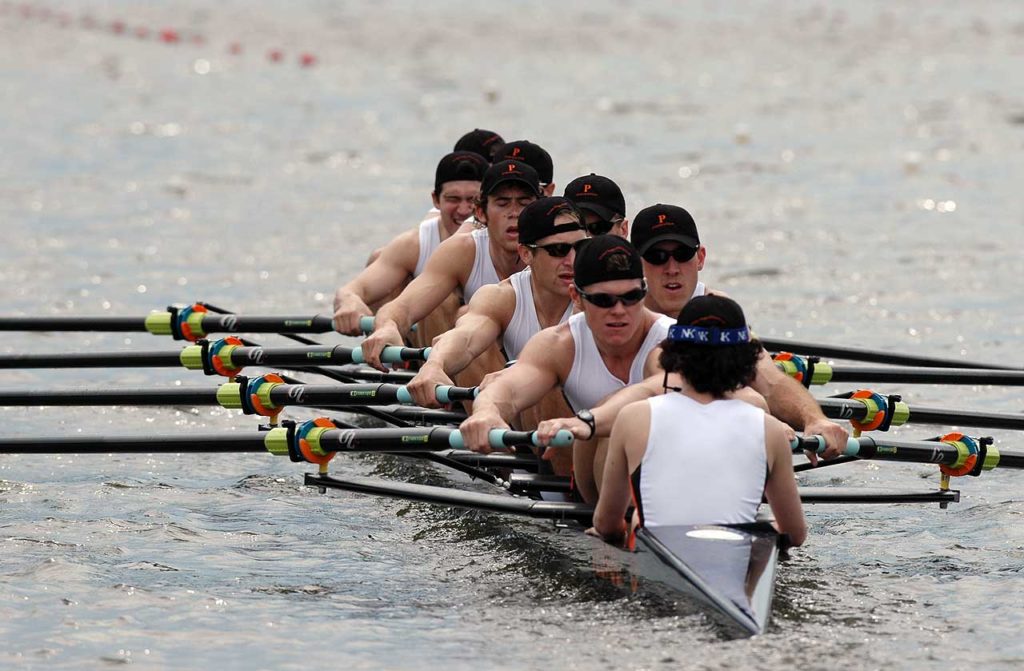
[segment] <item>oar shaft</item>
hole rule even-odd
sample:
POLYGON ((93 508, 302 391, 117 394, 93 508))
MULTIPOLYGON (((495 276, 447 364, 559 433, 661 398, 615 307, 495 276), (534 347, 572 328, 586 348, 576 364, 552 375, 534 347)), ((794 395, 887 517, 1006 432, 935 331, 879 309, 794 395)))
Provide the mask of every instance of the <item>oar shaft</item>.
POLYGON ((1020 367, 1008 366, 957 359, 952 359, 873 350, 862 348, 838 346, 784 339, 759 338, 762 344, 770 350, 791 352, 801 354, 869 362, 899 365, 956 368, 970 368, 1000 370, 1021 370, 1020 367))
POLYGON ((262 452, 266 450, 263 436, 258 434, 212 434, 208 435, 197 434, 193 435, 129 436, 101 436, 17 437, 0 439, 0 453, 51 454, 74 453, 155 453, 262 452))
POLYGON ((0 406, 111 406, 115 405, 130 406, 173 405, 214 405, 218 404, 217 389, 195 388, 156 389, 149 388, 130 389, 96 389, 23 390, 0 390, 0 406))
POLYGON ((832 367, 831 382, 851 382, 965 385, 985 385, 1018 386, 1024 385, 1024 371, 1005 371, 986 369, 940 368, 843 367, 842 367, 832 367))
POLYGON ((171 367, 181 366, 180 352, 124 351, 126 352, 101 352, 34 354, 10 354, 0 355, 0 369, 74 368, 102 368, 171 367))
MULTIPOLYGON (((1024 415, 1001 413, 987 413, 947 409, 910 406, 908 421, 924 424, 950 424, 980 428, 988 428, 1018 430, 1024 430, 1024 415)), ((833 398, 818 399, 819 405, 826 416, 833 419, 864 421, 870 412, 865 404, 857 400, 833 398)))
POLYGON ((145 317, 80 316, 46 317, 27 316, 25 317, 0 317, 0 331, 81 331, 110 332, 145 332, 145 317))
MULTIPOLYGON (((843 454, 861 459, 921 463, 931 463, 950 466, 959 465, 964 460, 964 451, 953 444, 940 441, 900 441, 887 439, 883 440, 867 436, 863 436, 856 438, 849 438, 843 454)), ((993 454, 999 457, 985 468, 1024 468, 1024 453, 1007 452, 1002 450, 993 450, 993 454)), ((819 436, 806 436, 794 440, 792 446, 794 452, 806 451, 825 452, 824 440, 819 436)))

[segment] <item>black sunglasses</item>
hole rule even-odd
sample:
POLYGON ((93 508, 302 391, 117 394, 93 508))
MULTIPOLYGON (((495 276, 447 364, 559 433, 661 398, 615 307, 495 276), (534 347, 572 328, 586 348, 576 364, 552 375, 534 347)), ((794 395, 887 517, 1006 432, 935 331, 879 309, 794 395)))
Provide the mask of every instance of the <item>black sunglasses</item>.
POLYGON ((587 224, 585 225, 587 230, 592 236, 596 236, 606 234, 616 225, 622 222, 622 218, 617 217, 610 221, 601 219, 587 224))
POLYGON ((667 263, 669 258, 673 258, 679 263, 683 263, 693 259, 698 249, 681 245, 671 250, 659 248, 653 248, 649 249, 642 254, 642 258, 650 264, 659 266, 667 263))
POLYGON ((636 304, 643 300, 647 294, 646 282, 641 287, 621 294, 599 293, 585 293, 577 287, 577 291, 582 298, 594 305, 600 308, 608 309, 613 307, 620 302, 625 306, 631 306, 636 304))
POLYGON ((529 244, 523 245, 532 250, 542 249, 553 258, 564 258, 574 249, 578 250, 581 244, 589 239, 583 238, 573 243, 552 243, 544 245, 529 244))

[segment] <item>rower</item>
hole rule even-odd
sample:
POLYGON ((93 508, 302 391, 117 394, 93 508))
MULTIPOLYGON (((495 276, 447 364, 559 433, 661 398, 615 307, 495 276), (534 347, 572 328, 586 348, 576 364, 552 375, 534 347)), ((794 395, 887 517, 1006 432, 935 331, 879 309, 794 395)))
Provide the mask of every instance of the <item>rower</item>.
MULTIPOLYGON (((698 278, 698 272, 703 269, 707 251, 701 243, 694 219, 686 210, 678 206, 658 204, 639 211, 632 222, 631 239, 643 258, 644 274, 648 283, 647 308, 662 315, 676 314, 692 298, 710 292, 698 278)), ((758 394, 763 397, 773 415, 795 428, 824 437, 828 448, 824 454, 827 459, 839 456, 845 447, 848 434, 841 426, 827 419, 813 396, 798 382, 781 372, 762 348, 750 390, 741 391, 740 397, 755 400, 758 394)), ((542 444, 561 429, 571 430, 578 439, 608 436, 617 415, 623 406, 662 393, 661 379, 659 374, 609 398, 599 407, 588 409, 586 422, 576 416, 544 421, 537 427, 542 444)), ((817 455, 808 454, 809 459, 816 463, 817 455)))
MULTIPOLYGON (((529 339, 544 328, 563 323, 574 313, 568 290, 573 282, 574 245, 586 239, 582 212, 569 200, 563 197, 545 197, 527 205, 520 214, 518 222, 519 254, 526 268, 498 284, 483 287, 475 294, 454 328, 433 341, 430 357, 407 387, 417 405, 424 407, 439 407, 434 390, 437 385, 453 385, 452 378, 497 342, 506 361, 514 361, 529 339)), ((551 394, 519 418, 518 428, 525 430, 536 426, 540 419, 570 414, 561 394, 551 394)), ((566 448, 552 452, 554 472, 561 474, 569 474, 572 453, 566 448)))
POLYGON ((626 218, 625 200, 621 190, 616 183, 609 178, 592 173, 572 180, 566 187, 563 195, 573 201, 585 213, 587 229, 593 236, 610 233, 624 237, 628 235, 629 222, 626 218))
POLYGON ((373 314, 371 307, 403 287, 408 282, 422 273, 428 260, 441 244, 455 233, 464 221, 471 215, 480 190, 480 182, 489 165, 475 152, 453 152, 443 157, 437 165, 432 199, 439 212, 438 216, 425 220, 415 229, 403 233, 385 246, 378 257, 352 280, 337 290, 334 301, 334 326, 338 331, 347 335, 361 335, 359 321, 361 316, 373 314))
POLYGON ((475 208, 476 218, 487 226, 468 235, 456 235, 443 242, 427 263, 423 272, 394 300, 386 305, 377 313, 374 332, 362 343, 362 354, 369 365, 384 370, 378 357, 385 345, 402 345, 402 335, 411 325, 436 308, 452 291, 461 290, 464 302, 468 303, 476 291, 489 284, 496 284, 524 267, 518 251, 518 217, 524 207, 540 196, 539 180, 535 170, 523 162, 504 160, 490 166, 483 176, 480 199, 475 208))
POLYGON ((495 160, 505 159, 518 160, 523 162, 534 168, 538 174, 542 192, 544 196, 550 196, 554 193, 555 185, 553 181, 553 162, 549 153, 540 146, 527 140, 517 140, 503 145, 497 150, 495 160))
MULTIPOLYGON (((508 422, 520 411, 535 404, 551 389, 560 386, 572 408, 580 410, 593 407, 608 395, 653 373, 656 362, 652 353, 665 336, 673 320, 650 311, 642 305, 646 290, 640 257, 631 244, 620 236, 604 235, 589 240, 577 250, 574 265, 574 283, 568 291, 578 312, 564 324, 543 330, 532 338, 520 354, 517 363, 486 385, 474 403, 473 414, 460 426, 465 443, 471 449, 488 453, 487 433, 489 429, 508 427, 508 422)), ((573 446, 573 467, 579 492, 587 502, 596 500, 595 463, 595 445, 586 443, 586 435, 573 446)))
POLYGON ((594 529, 608 541, 621 540, 628 532, 625 517, 629 506, 635 501, 633 525, 654 529, 666 525, 731 524, 754 523, 763 494, 770 505, 779 532, 788 535, 792 545, 800 545, 806 537, 806 524, 795 479, 787 427, 760 408, 735 398, 733 393, 751 383, 762 347, 751 335, 740 306, 727 297, 702 295, 685 304, 659 355, 666 394, 627 405, 616 420, 611 434, 600 495, 594 515, 594 529), (669 387, 668 374, 678 374, 681 386, 669 387))

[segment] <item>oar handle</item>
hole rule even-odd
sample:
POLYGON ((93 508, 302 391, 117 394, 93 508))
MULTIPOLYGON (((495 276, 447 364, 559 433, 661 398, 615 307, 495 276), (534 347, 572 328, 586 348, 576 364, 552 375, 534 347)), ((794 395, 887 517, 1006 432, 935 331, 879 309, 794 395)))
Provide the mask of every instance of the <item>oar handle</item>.
MULTIPOLYGON (((827 448, 825 437, 818 435, 811 435, 809 436, 798 436, 791 441, 791 448, 794 453, 798 453, 804 451, 810 451, 819 454, 823 454, 827 448)), ((843 455, 854 456, 860 452, 861 443, 857 438, 849 437, 843 455)))
MULTIPOLYGON (((440 403, 448 403, 465 400, 472 400, 476 398, 478 391, 478 387, 460 387, 449 385, 438 385, 435 389, 435 398, 440 403)), ((404 404, 415 404, 413 397, 405 386, 398 388, 396 394, 398 402, 404 404)))
MULTIPOLYGON (((375 325, 375 317, 372 315, 364 315, 359 318, 358 326, 364 335, 369 335, 374 331, 375 325)), ((416 331, 418 326, 414 323, 409 330, 416 331)))
MULTIPOLYGON (((410 348, 394 346, 389 346, 384 348, 381 354, 381 361, 385 363, 395 363, 414 360, 421 361, 427 360, 431 349, 430 347, 418 348, 410 348)), ((360 346, 352 349, 352 362, 361 364, 366 362, 360 346)))
MULTIPOLYGON (((489 434, 489 443, 492 448, 501 448, 516 445, 527 444, 540 447, 536 431, 516 431, 504 429, 492 429, 489 434)), ((573 442, 573 434, 567 430, 559 430, 550 445, 556 447, 563 447, 570 446, 573 442)), ((463 437, 459 431, 452 431, 449 435, 449 443, 451 447, 458 449, 464 448, 463 437)))

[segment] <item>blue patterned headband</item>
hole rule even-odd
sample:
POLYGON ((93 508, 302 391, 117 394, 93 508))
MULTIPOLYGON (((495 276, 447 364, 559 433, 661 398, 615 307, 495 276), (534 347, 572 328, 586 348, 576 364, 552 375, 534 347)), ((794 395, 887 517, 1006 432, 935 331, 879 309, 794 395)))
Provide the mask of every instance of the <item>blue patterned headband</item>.
POLYGON ((675 324, 668 329, 668 339, 674 342, 688 342, 700 345, 715 346, 728 346, 751 342, 750 331, 748 327, 733 329, 721 329, 717 327, 704 327, 675 324))

